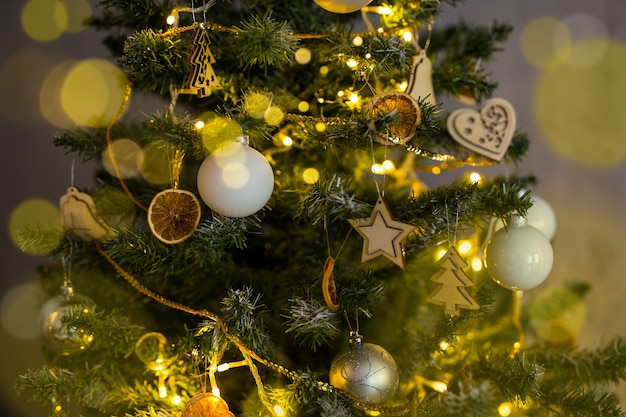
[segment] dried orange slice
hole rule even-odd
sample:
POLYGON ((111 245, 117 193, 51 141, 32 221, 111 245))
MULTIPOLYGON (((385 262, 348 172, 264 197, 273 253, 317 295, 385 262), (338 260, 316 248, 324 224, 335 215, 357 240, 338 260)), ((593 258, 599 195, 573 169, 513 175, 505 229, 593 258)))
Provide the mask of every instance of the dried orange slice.
POLYGON ((329 309, 335 312, 339 307, 336 288, 334 278, 334 269, 335 259, 329 255, 326 260, 324 266, 324 271, 322 285, 323 296, 326 303, 329 309))
POLYGON ((173 244, 182 242, 193 234, 199 223, 201 215, 201 207, 199 202, 195 195, 189 191, 176 189, 167 189, 155 195, 150 204, 148 211, 148 223, 151 230, 156 237, 164 243, 173 244))
POLYGON ((416 100, 408 94, 399 92, 387 92, 376 95, 372 98, 368 112, 371 118, 379 119, 387 116, 390 120, 387 126, 387 131, 380 133, 377 141, 383 144, 388 144, 399 143, 404 144, 410 140, 415 133, 417 126, 421 123, 422 119, 421 110, 416 100))

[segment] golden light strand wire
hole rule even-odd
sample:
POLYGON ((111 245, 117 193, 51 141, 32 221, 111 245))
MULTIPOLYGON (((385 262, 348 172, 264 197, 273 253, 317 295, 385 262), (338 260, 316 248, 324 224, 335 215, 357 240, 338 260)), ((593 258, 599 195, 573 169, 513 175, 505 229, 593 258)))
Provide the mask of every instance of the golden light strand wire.
POLYGON ((238 348, 245 357, 247 356, 262 364, 268 368, 294 381, 298 381, 312 386, 321 391, 340 393, 351 400, 355 405, 361 408, 388 414, 406 414, 409 410, 407 405, 389 406, 382 406, 360 401, 348 392, 337 388, 325 382, 311 379, 295 371, 290 370, 269 360, 263 358, 247 346, 236 336, 230 333, 226 325, 218 315, 205 309, 199 310, 168 299, 156 293, 143 285, 135 278, 125 270, 103 250, 101 246, 96 244, 95 247, 98 253, 114 268, 117 273, 137 291, 164 306, 184 312, 188 314, 206 318, 214 321, 216 325, 222 332, 226 338, 238 348))

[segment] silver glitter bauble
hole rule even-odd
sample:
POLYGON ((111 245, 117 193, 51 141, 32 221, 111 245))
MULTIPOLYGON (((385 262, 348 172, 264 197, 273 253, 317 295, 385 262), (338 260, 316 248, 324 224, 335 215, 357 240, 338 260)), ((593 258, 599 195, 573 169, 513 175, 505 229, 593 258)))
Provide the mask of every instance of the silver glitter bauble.
POLYGON ((395 360, 385 349, 378 345, 369 343, 363 343, 361 337, 358 333, 352 332, 350 338, 350 348, 337 356, 331 364, 329 378, 332 386, 346 391, 360 401, 376 404, 381 404, 392 397, 399 382, 399 377, 395 360))
POLYGON ((74 293, 73 288, 69 286, 64 286, 60 289, 62 293, 53 297, 44 303, 40 311, 39 318, 39 322, 40 336, 45 346, 52 351, 65 355, 77 353, 87 348, 93 339, 93 335, 89 332, 76 326, 64 326, 63 321, 65 316, 71 314, 92 314, 94 303, 89 297, 74 293))

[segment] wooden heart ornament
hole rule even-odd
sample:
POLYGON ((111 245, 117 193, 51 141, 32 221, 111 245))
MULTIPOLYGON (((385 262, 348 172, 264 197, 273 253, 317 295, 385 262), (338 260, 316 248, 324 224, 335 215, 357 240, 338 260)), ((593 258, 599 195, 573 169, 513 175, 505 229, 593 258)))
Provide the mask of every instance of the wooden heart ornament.
POLYGON ((485 102, 479 112, 472 109, 460 109, 452 112, 447 121, 447 128, 453 139, 465 147, 481 155, 500 161, 506 152, 513 137, 516 125, 516 116, 513 106, 506 100, 499 98, 493 98, 485 102))

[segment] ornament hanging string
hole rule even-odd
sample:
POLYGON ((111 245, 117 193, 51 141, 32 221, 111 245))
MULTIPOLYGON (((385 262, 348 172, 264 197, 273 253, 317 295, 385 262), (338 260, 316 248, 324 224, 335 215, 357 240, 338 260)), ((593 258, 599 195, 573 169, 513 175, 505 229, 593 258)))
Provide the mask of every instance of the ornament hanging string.
POLYGON ((148 208, 134 197, 123 178, 113 149, 111 135, 112 128, 120 117, 124 110, 126 105, 129 101, 132 90, 132 86, 129 82, 125 88, 121 103, 116 113, 107 126, 106 131, 106 137, 107 147, 115 173, 122 187, 131 200, 144 211, 148 211, 148 208))
POLYGON ((408 405, 390 406, 381 406, 374 404, 364 402, 357 399, 348 392, 339 389, 325 382, 312 379, 308 376, 288 369, 283 366, 263 358, 247 346, 236 336, 230 333, 226 325, 218 315, 205 309, 199 310, 168 299, 156 293, 143 285, 127 272, 105 252, 100 245, 96 244, 95 247, 97 252, 112 266, 114 270, 138 292, 166 307, 184 312, 188 314, 206 318, 212 320, 230 342, 238 348, 245 357, 247 356, 262 364, 268 368, 294 381, 298 381, 306 385, 322 391, 339 393, 349 399, 357 406, 363 409, 371 410, 389 414, 406 414, 409 410, 408 405))

